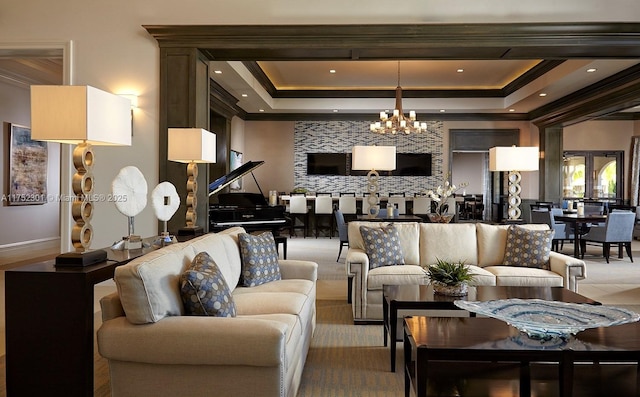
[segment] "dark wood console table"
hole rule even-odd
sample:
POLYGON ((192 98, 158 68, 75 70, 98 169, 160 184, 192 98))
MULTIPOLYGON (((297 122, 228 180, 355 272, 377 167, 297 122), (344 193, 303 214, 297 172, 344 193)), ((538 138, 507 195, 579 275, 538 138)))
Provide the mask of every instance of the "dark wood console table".
POLYGON ((154 247, 123 251, 108 250, 108 261, 85 267, 56 267, 53 260, 36 263, 5 271, 6 338, 6 387, 8 396, 94 396, 94 285, 113 277, 115 268, 154 249, 154 247))

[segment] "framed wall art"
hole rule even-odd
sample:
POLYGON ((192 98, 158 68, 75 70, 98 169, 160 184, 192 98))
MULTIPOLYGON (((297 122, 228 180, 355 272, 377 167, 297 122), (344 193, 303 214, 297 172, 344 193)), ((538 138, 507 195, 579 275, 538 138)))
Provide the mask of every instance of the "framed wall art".
POLYGON ((7 159, 7 193, 4 201, 6 205, 26 205, 43 204, 47 202, 48 142, 35 141, 31 139, 31 131, 29 127, 8 123, 4 123, 8 132, 7 159))

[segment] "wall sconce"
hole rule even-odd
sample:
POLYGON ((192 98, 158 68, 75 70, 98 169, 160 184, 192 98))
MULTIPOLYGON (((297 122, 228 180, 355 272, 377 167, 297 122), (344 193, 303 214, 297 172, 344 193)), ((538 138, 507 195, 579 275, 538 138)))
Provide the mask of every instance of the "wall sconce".
POLYGON ((216 135, 206 130, 198 128, 168 128, 168 160, 183 163, 187 163, 187 192, 186 203, 187 207, 186 216, 186 227, 179 230, 178 235, 198 235, 203 233, 203 228, 197 225, 197 200, 196 196, 197 190, 197 182, 198 168, 197 163, 216 163, 216 135))
POLYGON ((379 175, 378 171, 393 170, 396 168, 396 146, 354 146, 352 149, 352 170, 368 170, 368 189, 369 195, 367 199, 370 210, 369 216, 373 217, 377 216, 379 209, 378 203, 379 201, 378 193, 379 187, 378 183, 379 175))
POLYGON ((90 86, 43 86, 33 85, 31 89, 31 117, 32 139, 77 145, 73 151, 73 163, 76 171, 72 179, 72 186, 75 196, 72 205, 72 214, 75 224, 71 232, 71 240, 76 251, 59 255, 56 259, 56 265, 85 266, 105 261, 107 257, 106 250, 89 250, 94 232, 90 223, 93 210, 92 198, 94 183, 92 171, 94 163, 93 145, 131 145, 131 116, 129 100, 90 86))
POLYGON ((509 220, 518 220, 521 215, 520 205, 521 201, 520 195, 521 191, 520 183, 521 179, 520 171, 536 171, 539 167, 539 147, 513 147, 498 147, 490 148, 489 153, 489 167, 490 171, 504 171, 508 172, 508 212, 509 220))

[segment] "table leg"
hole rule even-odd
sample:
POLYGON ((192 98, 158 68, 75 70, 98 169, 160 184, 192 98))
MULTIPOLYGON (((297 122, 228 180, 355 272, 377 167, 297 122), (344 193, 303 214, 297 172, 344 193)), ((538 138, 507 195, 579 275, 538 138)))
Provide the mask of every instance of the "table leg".
POLYGON ((561 397, 571 397, 573 390, 573 382, 574 362, 573 351, 569 350, 564 350, 559 364, 559 372, 560 394, 561 397))
POLYGON ((411 383, 411 378, 409 370, 409 366, 411 365, 412 347, 405 327, 403 334, 404 335, 403 339, 404 363, 404 370, 405 392, 405 397, 410 397, 411 383))
POLYGON ((396 351, 397 347, 396 344, 397 332, 398 310, 395 304, 395 301, 392 301, 390 305, 391 307, 390 311, 390 315, 388 319, 389 323, 390 355, 391 365, 391 372, 395 372, 396 368, 396 351))
POLYGON ((531 397, 531 386, 530 367, 530 363, 525 361, 520 361, 520 381, 519 390, 520 388, 519 397, 531 397))

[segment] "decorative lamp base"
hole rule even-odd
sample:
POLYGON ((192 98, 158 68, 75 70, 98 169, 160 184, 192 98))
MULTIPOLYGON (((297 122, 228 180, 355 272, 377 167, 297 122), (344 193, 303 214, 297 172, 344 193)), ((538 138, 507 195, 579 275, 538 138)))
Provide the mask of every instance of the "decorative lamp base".
POLYGON ((204 234, 204 230, 202 227, 198 226, 188 226, 180 229, 178 231, 177 235, 180 236, 199 236, 204 234))
POLYGON ((55 264, 56 267, 81 267, 88 266, 103 262, 107 260, 107 251, 100 249, 98 250, 94 250, 82 252, 70 252, 61 254, 56 257, 55 264))

